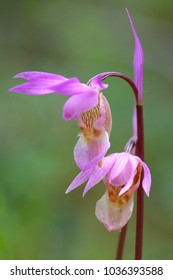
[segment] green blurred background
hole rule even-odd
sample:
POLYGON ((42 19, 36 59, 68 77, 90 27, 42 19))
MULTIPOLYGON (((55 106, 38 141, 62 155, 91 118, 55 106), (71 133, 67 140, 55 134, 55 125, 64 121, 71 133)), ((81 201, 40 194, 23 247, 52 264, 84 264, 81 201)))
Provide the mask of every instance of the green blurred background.
MULTIPOLYGON (((146 0, 142 1, 90 0, 86 1, 78 0, 14 0, 0 0, 0 8, 0 125, 0 182, 0 259, 114 259, 119 232, 109 233, 95 217, 95 204, 104 192, 103 182, 99 184, 88 193, 85 198, 81 198, 83 186, 65 196, 65 190, 78 172, 73 157, 73 149, 77 139, 78 129, 75 121, 63 122, 61 115, 66 97, 55 95, 35 97, 8 92, 9 88, 22 82, 11 78, 16 74, 24 71, 35 70, 61 74, 67 77, 77 76, 82 82, 87 82, 93 75, 105 71, 120 71, 133 77, 132 65, 134 46, 133 37, 125 10, 128 7, 144 50, 145 58, 144 81, 145 139, 145 149, 146 161, 152 171, 152 189, 150 198, 145 200, 144 259, 173 259, 173 253, 173 147, 173 131, 172 127, 173 109, 172 75, 173 71, 173 1, 146 0)), ((121 151, 131 134, 131 118, 133 107, 133 95, 129 87, 121 80, 109 79, 109 89, 104 92, 111 105, 113 117, 113 131, 111 137, 111 152, 121 151)), ((134 259, 135 228, 135 211, 129 225, 124 259, 134 259)))

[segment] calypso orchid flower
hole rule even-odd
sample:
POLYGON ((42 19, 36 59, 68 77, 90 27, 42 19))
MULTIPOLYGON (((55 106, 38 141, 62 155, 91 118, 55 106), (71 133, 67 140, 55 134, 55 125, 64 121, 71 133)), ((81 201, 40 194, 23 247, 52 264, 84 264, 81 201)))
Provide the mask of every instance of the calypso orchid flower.
POLYGON ((121 229, 127 223, 130 218, 132 214, 133 208, 133 200, 134 194, 139 187, 142 179, 142 186, 147 196, 149 196, 150 189, 151 185, 151 175, 149 169, 145 163, 138 157, 131 154, 127 152, 121 153, 115 153, 108 156, 103 159, 100 167, 96 166, 92 168, 85 171, 81 171, 78 175, 72 182, 66 191, 68 193, 76 188, 86 181, 88 181, 84 189, 83 195, 84 195, 99 182, 103 179, 106 187, 106 191, 102 198, 97 201, 96 208, 96 216, 100 222, 102 222, 109 232, 110 231, 121 229), (143 171, 143 177, 141 176, 143 171))
POLYGON ((23 94, 36 95, 42 95, 54 93, 65 95, 69 95, 70 97, 66 102, 63 109, 63 119, 66 120, 76 119, 77 122, 81 130, 78 141, 74 149, 74 157, 79 169, 84 170, 99 163, 106 153, 110 146, 109 138, 112 126, 112 120, 110 107, 107 100, 100 90, 102 90, 108 87, 108 85, 102 83, 100 75, 94 77, 93 81, 88 85, 82 83, 76 78, 72 78, 68 79, 59 75, 42 72, 34 72, 30 71, 17 74, 14 78, 22 78, 27 80, 27 82, 9 89, 12 92, 18 92, 23 94))

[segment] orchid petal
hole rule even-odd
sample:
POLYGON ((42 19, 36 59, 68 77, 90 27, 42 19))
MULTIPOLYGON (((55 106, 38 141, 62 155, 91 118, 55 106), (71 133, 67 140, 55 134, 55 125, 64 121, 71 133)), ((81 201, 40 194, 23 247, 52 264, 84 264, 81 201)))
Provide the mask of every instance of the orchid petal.
POLYGON ((98 91, 92 92, 92 88, 91 91, 89 91, 86 93, 74 95, 68 99, 66 103, 64 105, 63 112, 63 116, 64 120, 69 120, 84 112, 85 112, 92 108, 98 104, 98 91))
POLYGON ((98 202, 97 200, 95 213, 98 220, 105 226, 108 231, 112 231, 120 229, 124 226, 126 225, 132 214, 133 208, 133 195, 132 195, 127 203, 122 206, 117 205, 109 200, 109 196, 107 190, 106 192, 102 197, 98 202))
POLYGON ((78 174, 67 189, 65 193, 66 193, 66 194, 70 192, 85 182, 89 177, 92 172, 91 168, 90 170, 82 171, 78 174))
POLYGON ((108 84, 103 84, 102 80, 105 75, 104 73, 102 74, 103 73, 99 74, 93 77, 89 82, 89 84, 94 88, 98 88, 96 89, 102 90, 108 88, 108 84))
POLYGON ((97 166, 93 171, 90 176, 89 181, 88 181, 83 193, 83 196, 93 187, 103 179, 106 175, 112 166, 113 165, 113 161, 111 157, 105 157, 102 162, 101 165, 103 166, 99 167, 97 166))
POLYGON ((147 196, 149 196, 150 192, 151 184, 151 174, 149 169, 147 165, 141 160, 140 161, 143 167, 144 174, 142 184, 142 186, 147 196))
POLYGON ((14 87, 9 90, 12 92, 18 92, 23 94, 40 95, 52 93, 54 92, 51 88, 52 86, 56 84, 65 82, 68 79, 62 76, 54 74, 50 74, 46 72, 28 71, 30 72, 23 72, 18 74, 13 78, 22 78, 27 80, 28 82, 22 84, 14 87))
POLYGON ((10 91, 12 92, 16 92, 24 94, 35 95, 42 95, 47 94, 55 92, 49 88, 49 87, 42 84, 34 83, 29 82, 29 83, 22 84, 14 87, 9 90, 10 91))
POLYGON ((35 82, 29 82, 13 87, 8 91, 22 93, 22 94, 37 95, 41 95, 53 93, 54 91, 49 88, 49 86, 42 83, 42 84, 35 82))
POLYGON ((108 180, 110 184, 111 182, 111 185, 117 176, 118 178, 118 176, 124 169, 126 165, 129 158, 129 154, 127 153, 115 153, 114 156, 114 162, 115 162, 109 174, 108 175, 108 180))
POLYGON ((83 94, 87 93, 92 95, 97 93, 98 96, 98 90, 93 88, 90 86, 84 85, 86 84, 80 83, 80 81, 76 78, 72 78, 62 83, 58 84, 52 87, 52 88, 54 91, 55 92, 61 92, 59 93, 70 95, 83 94))
POLYGON ((134 37, 135 43, 134 59, 133 63, 134 69, 134 81, 138 89, 138 93, 139 103, 142 104, 142 95, 143 77, 143 71, 144 57, 142 47, 139 39, 134 27, 130 14, 127 8, 126 10, 130 23, 134 37))
POLYGON ((95 137, 90 140, 86 141, 85 137, 81 134, 77 143, 74 149, 74 156, 76 163, 81 170, 85 170, 90 168, 98 164, 104 156, 109 148, 110 146, 109 138, 107 132, 103 130, 100 136, 95 137))
POLYGON ((14 76, 14 78, 21 78, 25 79, 30 82, 34 80, 38 80, 40 81, 42 80, 43 82, 47 80, 56 80, 56 84, 59 80, 59 82, 63 82, 67 80, 69 80, 63 76, 55 74, 53 74, 45 72, 31 71, 27 71, 29 72, 22 72, 14 76))
POLYGON ((27 80, 27 83, 22 84, 17 86, 10 89, 10 91, 14 92, 18 92, 26 94, 36 95, 40 95, 52 93, 57 93, 66 95, 70 95, 88 92, 95 92, 95 90, 83 84, 76 78, 75 77, 68 79, 62 76, 54 74, 50 74, 45 72, 36 72, 29 71, 31 72, 23 72, 18 74, 13 78, 23 78, 27 80))
POLYGON ((46 94, 55 93, 56 91, 54 88, 55 85, 58 86, 58 84, 61 91, 59 91, 59 94, 65 94, 70 95, 74 94, 72 91, 68 90, 70 84, 72 88, 74 84, 80 84, 79 80, 76 78, 72 78, 68 79, 62 76, 57 75, 53 74, 45 73, 44 74, 39 72, 24 72, 15 76, 15 78, 24 78, 28 80, 28 82, 22 84, 14 87, 9 90, 12 92, 18 92, 23 94, 38 95, 42 95, 46 94), (64 89, 67 88, 67 90, 64 89))
MULTIPOLYGON (((121 190, 119 194, 119 196, 120 196, 130 189, 133 183, 134 178, 136 174, 138 163, 138 162, 135 157, 131 156, 129 158, 129 162, 131 166, 130 169, 130 175, 126 184, 121 190)), ((138 186, 135 185, 134 192, 139 185, 140 181, 138 178, 138 183, 137 181, 138 186)))
MULTIPOLYGON (((131 170, 132 168, 130 160, 127 160, 127 161, 124 166, 120 173, 114 178, 111 181, 111 185, 116 186, 114 187, 126 185, 129 180, 129 178, 131 175, 131 170)), ((112 169, 111 172, 112 174, 112 169)))

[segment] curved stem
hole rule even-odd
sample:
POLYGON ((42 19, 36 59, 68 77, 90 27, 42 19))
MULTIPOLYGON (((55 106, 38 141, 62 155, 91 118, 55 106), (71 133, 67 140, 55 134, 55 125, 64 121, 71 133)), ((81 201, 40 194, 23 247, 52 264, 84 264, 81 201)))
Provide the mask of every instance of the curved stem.
POLYGON ((100 75, 101 80, 103 80, 109 77, 118 77, 126 81, 131 87, 135 96, 136 104, 138 104, 138 90, 134 82, 127 76, 119 72, 105 72, 101 73, 93 77, 89 80, 87 84, 89 85, 97 76, 97 79, 100 75))
MULTIPOLYGON (((141 177, 141 182, 137 192, 137 208, 136 227, 136 238, 135 255, 135 259, 137 260, 141 260, 142 258, 142 253, 143 233, 143 227, 144 207, 144 192, 142 186, 142 179, 141 177)), ((137 149, 137 155, 142 159, 140 160, 144 161, 144 134, 143 115, 143 108, 141 105, 137 105, 136 107, 137 119, 137 132, 138 136, 137 149)))

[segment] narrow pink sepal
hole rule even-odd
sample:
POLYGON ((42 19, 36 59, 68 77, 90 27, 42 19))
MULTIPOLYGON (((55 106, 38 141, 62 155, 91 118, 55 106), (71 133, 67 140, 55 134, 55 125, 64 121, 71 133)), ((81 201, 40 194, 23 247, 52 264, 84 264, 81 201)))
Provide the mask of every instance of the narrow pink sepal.
POLYGON ((113 164, 111 157, 105 157, 102 161, 101 167, 95 166, 97 167, 93 168, 93 172, 92 172, 85 188, 83 192, 83 196, 93 187, 103 179, 111 168, 113 164))
POLYGON ((78 174, 72 182, 67 189, 65 193, 66 193, 66 194, 70 192, 85 182, 89 177, 92 172, 91 168, 90 170, 82 171, 78 174))
POLYGON ((63 81, 69 80, 63 76, 55 74, 45 72, 33 71, 28 71, 26 72, 22 72, 14 76, 14 78, 22 78, 27 80, 28 81, 32 81, 37 80, 41 81, 41 80, 45 81, 43 80, 54 80, 61 82, 65 82, 63 81))
POLYGON ((63 83, 67 81, 68 79, 62 76, 45 72, 30 71, 28 72, 23 72, 18 74, 13 78, 22 78, 27 80, 27 82, 20 85, 13 87, 8 91, 21 93, 23 94, 36 95, 40 95, 49 94, 55 92, 51 87, 60 83, 63 83))
POLYGON ((96 90, 84 84, 80 83, 80 81, 75 77, 68 79, 62 76, 54 74, 46 73, 47 72, 28 71, 30 72, 23 72, 18 74, 13 78, 22 78, 27 80, 27 82, 20 85, 14 87, 9 90, 12 92, 18 92, 24 94, 36 95, 40 95, 52 93, 56 93, 66 95, 73 95, 87 93, 94 93, 97 91, 96 90))
POLYGON ((134 37, 135 43, 134 59, 133 63, 134 71, 134 81, 138 89, 138 98, 139 104, 142 104, 142 97, 143 79, 143 71, 144 57, 142 47, 139 39, 134 27, 130 14, 127 8, 126 10, 130 23, 134 37))
POLYGON ((22 84, 14 87, 8 90, 11 92, 15 92, 23 94, 34 95, 43 95, 53 93, 54 91, 49 88, 39 84, 31 82, 27 82, 27 83, 22 84))
POLYGON ((147 165, 141 160, 140 161, 143 167, 144 174, 142 184, 142 186, 147 196, 149 196, 150 192, 151 184, 151 174, 149 169, 147 165))

